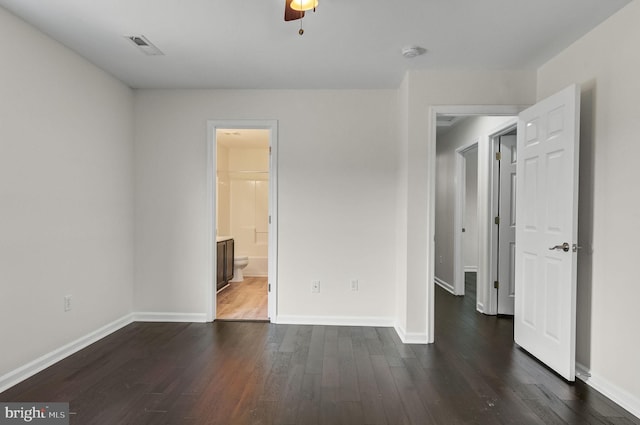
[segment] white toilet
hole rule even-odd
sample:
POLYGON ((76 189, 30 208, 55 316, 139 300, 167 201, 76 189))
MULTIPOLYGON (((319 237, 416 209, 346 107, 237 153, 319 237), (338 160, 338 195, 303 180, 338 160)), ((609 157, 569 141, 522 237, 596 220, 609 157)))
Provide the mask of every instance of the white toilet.
POLYGON ((244 279, 242 270, 247 267, 249 261, 247 256, 235 256, 234 259, 234 277, 229 282, 242 282, 244 279))

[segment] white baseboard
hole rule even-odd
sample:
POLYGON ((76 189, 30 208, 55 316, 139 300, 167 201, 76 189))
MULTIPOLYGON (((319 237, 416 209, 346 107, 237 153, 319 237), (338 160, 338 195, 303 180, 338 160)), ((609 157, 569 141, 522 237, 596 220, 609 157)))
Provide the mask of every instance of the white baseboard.
POLYGON ((0 377, 0 393, 54 364, 124 327, 133 322, 133 315, 129 314, 94 331, 40 357, 0 377))
POLYGON ((340 316, 304 316, 278 315, 274 323, 281 324, 317 325, 336 326, 358 326, 381 327, 393 327, 395 322, 394 318, 388 317, 362 317, 340 316))
POLYGON ((449 292, 454 295, 455 295, 455 291, 453 285, 452 285, 437 277, 434 277, 434 279, 435 283, 439 285, 441 287, 448 292, 449 292))
POLYGON ((583 381, 626 410, 638 418, 640 418, 640 399, 634 395, 592 372, 582 364, 576 362, 576 377, 583 381))
POLYGON ((403 343, 408 344, 428 344, 428 339, 426 333, 407 333, 405 329, 399 325, 395 325, 394 328, 399 337, 403 343))
POLYGON ((477 302, 476 309, 479 312, 484 314, 484 304, 480 302, 477 302))
POLYGON ((187 322, 204 323, 208 321, 205 313, 177 313, 155 312, 134 312, 133 317, 134 321, 139 322, 187 322))
POLYGON ((464 272, 476 272, 478 271, 478 267, 476 266, 464 266, 464 272))

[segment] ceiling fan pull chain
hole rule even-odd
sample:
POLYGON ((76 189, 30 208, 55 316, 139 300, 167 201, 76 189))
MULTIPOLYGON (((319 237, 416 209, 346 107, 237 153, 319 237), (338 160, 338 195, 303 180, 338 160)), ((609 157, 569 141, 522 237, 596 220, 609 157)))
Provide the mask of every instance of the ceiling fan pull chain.
POLYGON ((300 21, 300 28, 298 32, 301 37, 304 33, 304 30, 302 26, 303 24, 303 18, 301 18, 300 21))

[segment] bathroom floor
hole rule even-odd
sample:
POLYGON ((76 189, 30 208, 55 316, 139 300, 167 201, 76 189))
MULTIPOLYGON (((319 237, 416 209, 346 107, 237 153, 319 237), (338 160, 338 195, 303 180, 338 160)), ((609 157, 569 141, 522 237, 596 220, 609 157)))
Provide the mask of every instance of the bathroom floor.
POLYGON ((242 282, 234 282, 217 294, 217 319, 236 320, 268 320, 267 297, 267 277, 245 277, 242 282))

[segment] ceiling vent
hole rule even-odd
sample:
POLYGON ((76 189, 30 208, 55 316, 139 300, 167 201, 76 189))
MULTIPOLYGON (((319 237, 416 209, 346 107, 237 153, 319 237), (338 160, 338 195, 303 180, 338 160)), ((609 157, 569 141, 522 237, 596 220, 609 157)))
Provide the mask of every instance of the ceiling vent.
POLYGON ((125 36, 130 42, 146 55, 151 56, 159 56, 165 54, 161 51, 143 35, 134 35, 132 36, 125 36))

